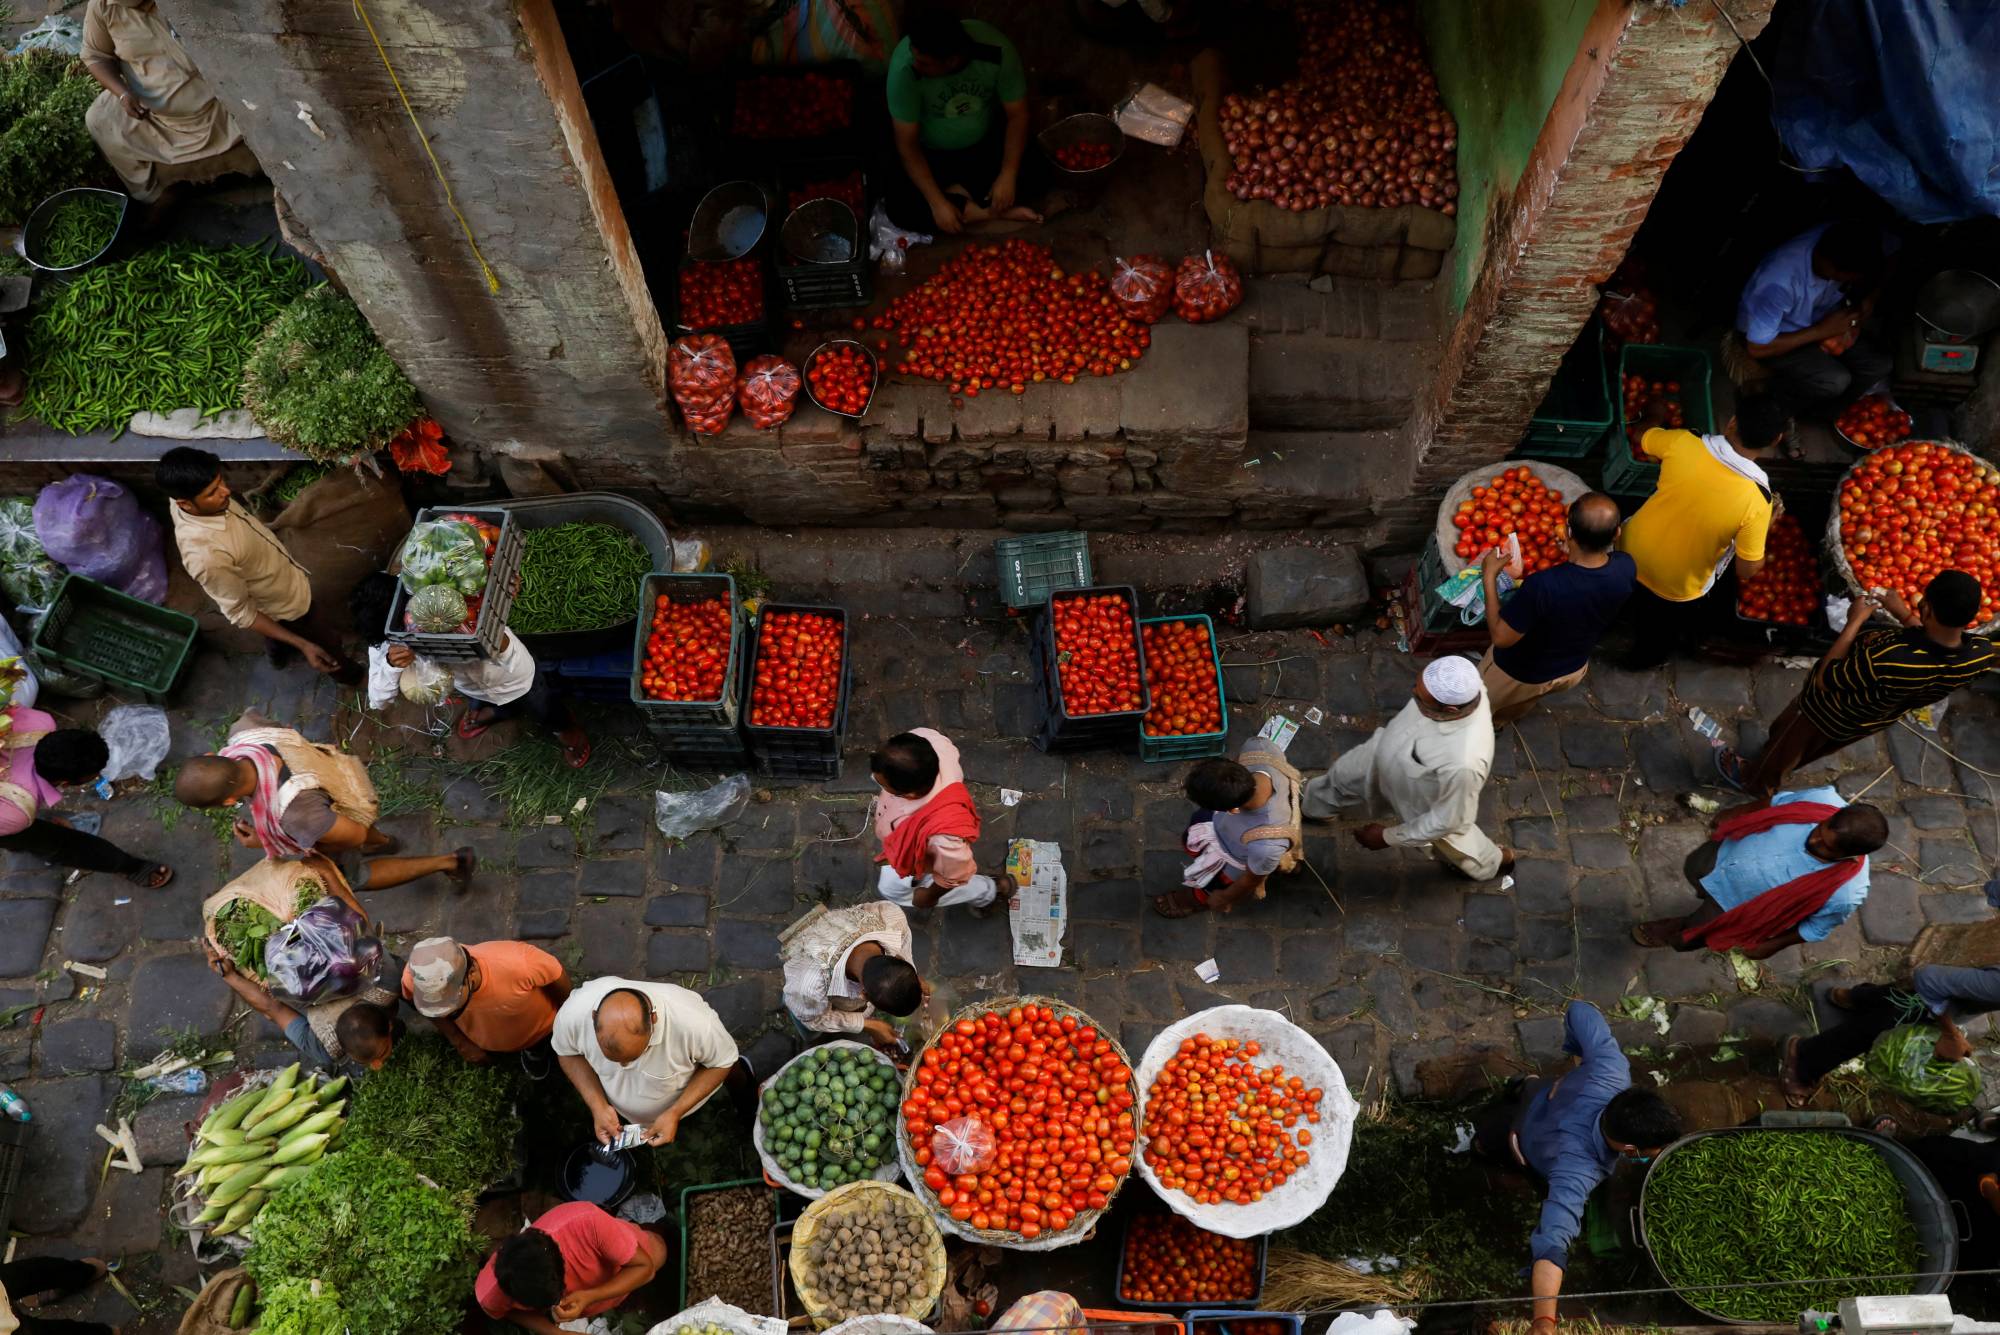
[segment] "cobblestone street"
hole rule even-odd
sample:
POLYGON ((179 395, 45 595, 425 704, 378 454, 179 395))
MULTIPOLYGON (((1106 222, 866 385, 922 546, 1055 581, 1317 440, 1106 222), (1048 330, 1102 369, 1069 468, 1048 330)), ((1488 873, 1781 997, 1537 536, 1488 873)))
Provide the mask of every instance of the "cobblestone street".
MULTIPOLYGON (((437 759, 407 706, 386 724, 357 720, 329 685, 249 656, 203 655, 174 707, 174 760, 208 749, 245 704, 371 755, 386 799, 409 808, 383 823, 411 849, 476 847, 482 871, 463 898, 438 880, 363 896, 399 949, 440 930, 473 941, 513 935, 545 943, 584 977, 618 972, 698 986, 756 1058, 782 1055, 794 1041, 781 1013, 775 935, 811 902, 852 903, 872 893, 866 753, 873 739, 904 726, 936 725, 958 740, 986 820, 981 853, 996 860, 1010 836, 1055 840, 1064 850, 1074 916, 1061 969, 1014 968, 1004 914, 913 913, 919 965, 956 1002, 1010 991, 1067 998, 1119 1034, 1135 1057, 1161 1025, 1212 1003, 1238 999, 1284 1011, 1325 1042, 1355 1087, 1417 1095, 1457 1092, 1471 1066, 1527 1068, 1560 1057, 1560 1003, 1574 995, 1609 1005, 1628 992, 1673 1000, 1671 1030, 1621 1021, 1628 1046, 1760 1044, 1809 1024, 1807 978, 1890 973, 1925 923, 1974 920, 1988 913, 1979 890, 2000 835, 1979 769, 2000 770, 2000 722, 1988 693, 1953 700, 1942 739, 1962 765, 1902 726, 1815 769, 1886 808, 1893 830, 1864 909, 1829 940, 1773 957, 1753 993, 1717 955, 1641 951, 1627 935, 1635 918, 1682 910, 1689 898, 1679 865, 1704 828, 1676 798, 1709 776, 1708 744, 1684 718, 1684 705, 1704 708, 1751 747, 1797 687, 1797 668, 1685 665, 1655 678, 1597 666, 1585 686, 1503 734, 1482 809, 1486 828, 1520 852, 1512 886, 1466 884, 1421 856, 1363 851, 1341 826, 1309 826, 1309 872, 1274 881, 1269 898, 1227 915, 1165 921, 1147 910, 1147 894, 1177 883, 1186 805, 1177 767, 1115 754, 1043 755, 1027 745, 1033 707, 1021 624, 855 619, 855 689, 844 778, 829 784, 774 788, 731 827, 669 847, 651 823, 655 774, 619 758, 631 742, 596 728, 597 762, 619 776, 584 822, 516 830, 466 766, 514 740, 505 728, 437 759), (1213 957, 1221 978, 1206 987, 1194 967, 1213 957), (1010 809, 997 796, 1003 785, 1026 795, 1010 809)), ((237 1009, 196 946, 201 898, 253 861, 206 820, 139 786, 104 806, 106 836, 178 866, 175 885, 152 895, 102 875, 75 882, 15 856, 0 883, 1 1077, 18 1085, 44 1130, 32 1153, 13 1221, 63 1251, 161 1254, 154 1280, 188 1280, 192 1265, 157 1209, 193 1099, 159 1099, 135 1118, 149 1171, 101 1173, 102 1146, 87 1130, 110 1111, 123 1071, 153 1055, 178 1030, 233 1034, 264 1065, 292 1059, 276 1032, 237 1009), (65 960, 103 967, 103 983, 62 971, 65 960)), ((1289 753, 1301 771, 1316 772, 1407 699, 1417 663, 1376 632, 1330 643, 1302 632, 1224 638, 1233 740, 1249 736, 1271 712, 1325 711, 1324 725, 1304 724, 1289 753)))

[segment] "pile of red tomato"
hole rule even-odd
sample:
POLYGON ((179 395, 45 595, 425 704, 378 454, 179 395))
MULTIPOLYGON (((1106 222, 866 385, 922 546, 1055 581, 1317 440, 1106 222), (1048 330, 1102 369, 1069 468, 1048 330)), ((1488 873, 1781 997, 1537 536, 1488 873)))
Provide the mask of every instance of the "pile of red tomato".
POLYGON ((1130 369, 1150 342, 1150 329, 1121 310, 1109 293, 1106 277, 1094 271, 1072 274, 1055 265, 1049 248, 1016 238, 1000 244, 967 246, 925 283, 897 298, 885 313, 874 318, 874 328, 894 331, 905 348, 896 371, 948 384, 952 393, 975 396, 983 389, 1006 389, 1020 395, 1028 384, 1052 380, 1071 384, 1080 375, 1103 376, 1130 369))
POLYGON ((692 329, 707 329, 755 322, 762 317, 764 310, 763 280, 759 261, 752 255, 720 263, 690 261, 682 270, 680 276, 680 324, 692 329))
POLYGON ((860 171, 854 171, 841 178, 809 182, 788 191, 788 208, 795 209, 814 199, 828 198, 837 200, 847 205, 858 220, 865 218, 865 181, 860 171))
POLYGON ((816 353, 808 363, 806 374, 815 400, 829 411, 857 417, 865 412, 873 392, 875 371, 872 361, 860 346, 851 342, 842 342, 816 353))
POLYGON ((730 597, 722 594, 690 601, 676 601, 663 595, 656 597, 640 673, 640 686, 646 698, 665 701, 716 701, 723 697, 733 631, 730 597))
POLYGON ((1114 153, 1111 145, 1095 142, 1076 142, 1054 149, 1051 154, 1063 168, 1077 173, 1099 169, 1109 165, 1113 159, 1114 153))
POLYGON ((911 1158, 923 1172, 923 1186, 953 1218, 975 1229, 1017 1233, 1026 1240, 1067 1229, 1080 1213, 1104 1209, 1130 1169, 1135 1136, 1133 1074, 1114 1045, 1083 1018, 1045 1006, 1024 1005, 959 1019, 939 1034, 915 1066, 901 1110, 911 1158), (973 1119, 990 1131, 995 1145, 991 1158, 975 1171, 951 1175, 932 1161, 936 1128, 961 1119, 973 1119))
POLYGON ((1176 270, 1172 302, 1174 310, 1190 323, 1206 322, 1221 318, 1240 304, 1244 292, 1241 276, 1233 262, 1225 255, 1219 256, 1210 251, 1200 256, 1190 255, 1183 258, 1176 270))
POLYGON ((1198 1034, 1184 1040, 1146 1093, 1143 1159, 1164 1189, 1180 1190, 1199 1204, 1253 1203, 1276 1189, 1311 1162, 1312 1124, 1318 1124, 1323 1091, 1284 1071, 1283 1065, 1257 1066, 1260 1043, 1198 1034))
POLYGON ((1127 1231, 1118 1297, 1123 1302, 1142 1304, 1194 1304, 1249 1299, 1258 1291, 1257 1246, 1252 1240, 1228 1238, 1200 1228, 1176 1214, 1145 1214, 1134 1218, 1127 1231))
POLYGON ((1469 497, 1457 505, 1451 521, 1460 534, 1453 551, 1464 560, 1479 558, 1489 549, 1502 544, 1510 532, 1519 536, 1524 575, 1559 564, 1568 557, 1564 536, 1567 513, 1566 498, 1551 490, 1526 465, 1518 465, 1473 488, 1469 497))
POLYGON ((1876 393, 1863 396, 1843 410, 1835 421, 1836 429, 1855 446, 1867 449, 1898 443, 1909 438, 1913 428, 1913 418, 1909 413, 1899 408, 1886 394, 1876 393))
POLYGON ((737 84, 731 130, 735 136, 753 140, 808 138, 847 128, 852 121, 853 87, 848 80, 832 75, 813 72, 792 76, 752 76, 737 84))
POLYGON ((845 637, 841 618, 822 612, 766 612, 759 617, 757 653, 751 700, 750 722, 759 727, 827 729, 834 725, 839 705, 845 637))
POLYGON ((2000 614, 1993 597, 2000 571, 2000 471, 1981 458, 1928 441, 1885 446, 1859 462, 1843 482, 1838 499, 1842 550, 1861 587, 1896 589, 1914 609, 1927 582, 1943 569, 1957 569, 1978 579, 1985 594, 1976 624, 1985 624, 2000 614))
POLYGON ((1141 627, 1145 656, 1145 678, 1152 705, 1141 723, 1144 736, 1202 735, 1222 731, 1221 696, 1208 624, 1202 621, 1178 620, 1149 623, 1141 627))
POLYGON ((1766 545, 1766 562, 1756 575, 1739 582, 1737 605, 1739 613, 1748 619, 1794 626, 1807 626, 1823 589, 1817 562, 1802 526, 1796 517, 1786 512, 1772 524, 1766 545))
POLYGON ((1131 605, 1122 593, 1076 593, 1057 595, 1052 607, 1055 668, 1065 713, 1072 717, 1138 711, 1144 707, 1136 626, 1131 605))
POLYGON ((1648 428, 1640 421, 1648 404, 1656 399, 1665 401, 1666 413, 1664 428, 1681 429, 1685 427, 1685 409, 1680 399, 1681 385, 1678 381, 1649 380, 1641 375, 1629 374, 1623 377, 1623 407, 1629 447, 1635 459, 1649 459, 1641 447, 1641 439, 1648 428))

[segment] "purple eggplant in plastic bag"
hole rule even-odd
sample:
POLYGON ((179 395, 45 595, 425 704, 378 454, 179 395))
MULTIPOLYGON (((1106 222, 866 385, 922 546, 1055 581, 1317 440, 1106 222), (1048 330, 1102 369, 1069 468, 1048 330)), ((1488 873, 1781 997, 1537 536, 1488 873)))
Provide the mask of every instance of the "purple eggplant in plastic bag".
POLYGON ((308 1005, 354 993, 376 974, 381 958, 381 942, 365 935, 366 923, 362 916, 336 898, 329 897, 320 900, 274 931, 265 943, 265 966, 272 989, 308 1005))

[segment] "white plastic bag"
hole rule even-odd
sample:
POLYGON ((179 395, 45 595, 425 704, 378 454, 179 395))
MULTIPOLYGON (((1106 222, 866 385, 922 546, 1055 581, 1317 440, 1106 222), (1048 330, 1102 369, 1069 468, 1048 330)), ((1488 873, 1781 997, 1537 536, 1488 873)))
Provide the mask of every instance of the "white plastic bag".
POLYGON ((410 665, 402 669, 398 676, 397 687, 403 697, 413 703, 428 707, 441 705, 452 689, 452 678, 450 672, 427 658, 418 655, 410 665))
POLYGON ((882 203, 878 201, 869 218, 870 258, 881 263, 885 272, 900 272, 904 265, 907 251, 910 247, 932 243, 932 235, 903 230, 890 220, 882 203))
POLYGON ((751 787, 748 774, 735 774, 699 791, 685 792, 656 791, 655 800, 656 825, 664 836, 670 839, 685 839, 702 830, 717 828, 734 820, 747 808, 751 787))
POLYGON ((666 1211, 662 1198, 655 1193, 641 1192, 628 1197, 616 1210, 617 1217, 633 1223, 646 1224, 664 1218, 666 1211))
POLYGON ((1324 1335, 1406 1335, 1416 1324, 1413 1319, 1396 1315, 1387 1309, 1383 1308, 1367 1314, 1352 1311, 1339 1313, 1328 1327, 1324 1335))
POLYGON ((1113 118, 1124 133, 1133 138, 1168 148, 1178 144, 1193 116, 1193 104, 1152 83, 1147 83, 1134 89, 1113 109, 1113 118))
POLYGON ((370 646, 368 659, 367 702, 369 709, 383 709, 393 703, 399 694, 400 670, 388 663, 387 656, 389 645, 385 643, 370 646))
POLYGON ((151 782, 159 764, 167 755, 170 745, 170 729, 167 715, 158 707, 147 705, 118 706, 105 715, 98 729, 110 752, 102 777, 107 783, 134 776, 151 782))
POLYGON ((673 1335, 684 1327, 692 1326, 697 1329, 712 1324, 731 1335, 786 1335, 787 1323, 781 1318, 752 1314, 714 1295, 649 1328, 646 1335, 673 1335))
POLYGON ((697 573, 707 570, 712 550, 706 540, 693 536, 682 538, 670 538, 673 573, 697 573))

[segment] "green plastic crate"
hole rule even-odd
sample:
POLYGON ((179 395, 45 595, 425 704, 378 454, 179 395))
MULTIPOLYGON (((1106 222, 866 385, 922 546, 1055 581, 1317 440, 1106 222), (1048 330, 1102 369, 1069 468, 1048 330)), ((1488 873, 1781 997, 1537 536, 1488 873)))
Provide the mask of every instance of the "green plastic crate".
POLYGON ((1582 458, 1592 453, 1610 433, 1618 407, 1611 395, 1604 358, 1604 333, 1602 323, 1593 318, 1566 355, 1515 453, 1524 457, 1549 460, 1582 458))
POLYGON ((1198 759, 1225 755, 1229 725, 1227 697, 1212 620, 1204 613, 1147 618, 1140 622, 1141 638, 1146 626, 1177 621, 1198 621, 1208 629, 1208 640, 1215 672, 1220 713, 1220 729, 1212 733, 1150 737, 1145 732, 1144 719, 1140 720, 1139 751, 1141 759, 1148 762, 1198 759))
POLYGON ((678 1274, 679 1308, 684 1311, 689 1305, 688 1285, 689 1243, 689 1203, 692 1196, 722 1190, 751 1187, 760 1188, 769 1192, 773 1204, 772 1217, 774 1225, 779 1221, 778 1197, 780 1193, 762 1178, 745 1178, 721 1182, 686 1186, 680 1191, 680 1244, 678 1254, 679 1270, 678 1274))
POLYGON ((1091 586, 1094 580, 1086 533, 1072 531, 1002 538, 994 546, 999 588, 1005 604, 1014 609, 1042 606, 1052 592, 1091 586))
POLYGON ((141 695, 154 704, 162 701, 176 688, 190 661, 198 629, 194 618, 130 596, 85 577, 71 574, 64 578, 50 607, 35 627, 31 647, 36 654, 62 667, 141 695))
POLYGON ((1614 496, 1639 497, 1649 496, 1658 484, 1659 464, 1633 458, 1627 435, 1629 425, 1624 410, 1623 381, 1628 374, 1642 375, 1649 379, 1680 381, 1686 431, 1710 435, 1716 430, 1710 389, 1711 371, 1708 355, 1700 349, 1663 345, 1627 344, 1620 354, 1616 392, 1618 411, 1616 426, 1609 439, 1603 475, 1603 489, 1614 496))

